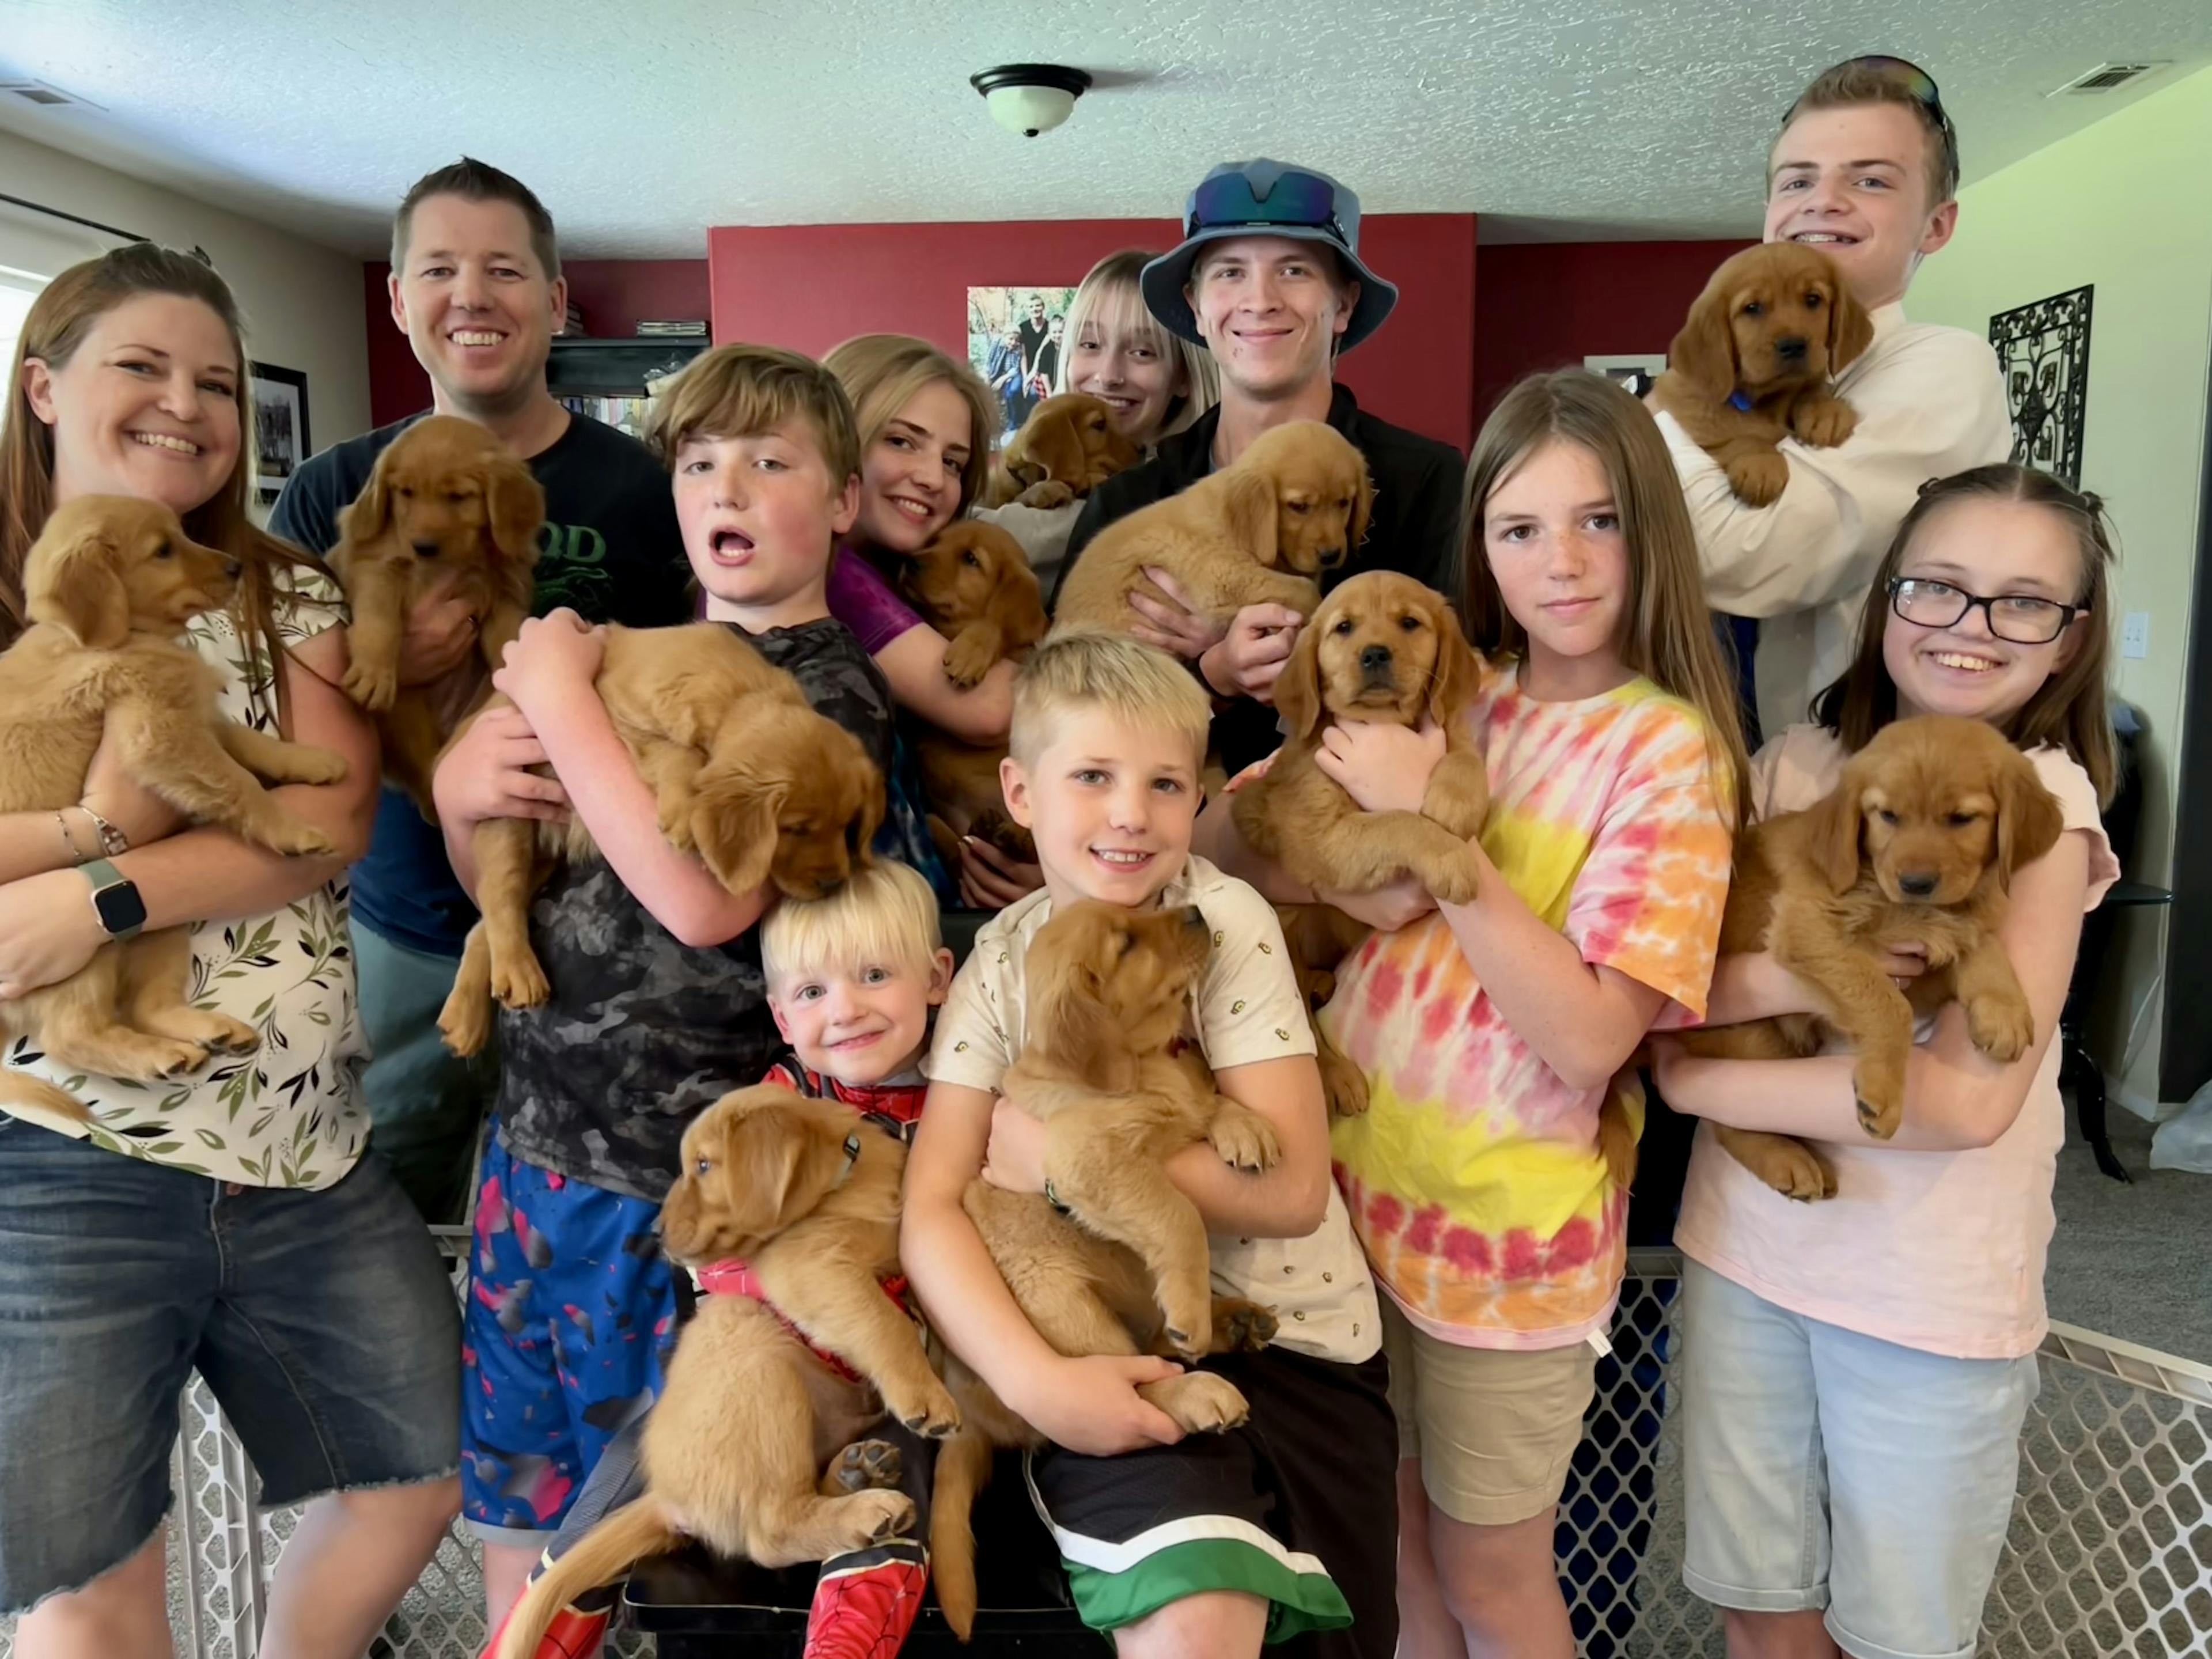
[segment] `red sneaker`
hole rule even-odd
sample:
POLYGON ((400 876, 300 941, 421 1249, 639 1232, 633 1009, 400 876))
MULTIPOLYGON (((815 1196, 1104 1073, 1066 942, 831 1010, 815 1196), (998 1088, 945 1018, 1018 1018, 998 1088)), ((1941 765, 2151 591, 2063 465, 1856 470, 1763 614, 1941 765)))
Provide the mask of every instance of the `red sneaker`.
MULTIPOLYGON (((587 1611, 571 1605, 559 1610, 530 1659, 596 1659, 612 1617, 612 1606, 587 1611)), ((512 1607, 497 1631, 494 1632, 480 1659, 496 1659, 500 1646, 516 1610, 512 1607)))

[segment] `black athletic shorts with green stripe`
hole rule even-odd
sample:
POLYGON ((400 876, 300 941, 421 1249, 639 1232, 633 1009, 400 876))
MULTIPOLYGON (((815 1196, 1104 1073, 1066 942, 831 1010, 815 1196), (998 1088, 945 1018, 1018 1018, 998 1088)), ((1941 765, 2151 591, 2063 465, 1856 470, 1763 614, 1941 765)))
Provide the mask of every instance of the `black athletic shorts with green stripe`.
POLYGON ((1031 1493, 1060 1549, 1077 1608, 1090 1627, 1109 1632, 1191 1595, 1219 1590, 1247 1591, 1270 1601, 1267 1643, 1296 1643, 1286 1653, 1336 1659, 1389 1659, 1396 1644, 1397 1431, 1387 1391, 1387 1362, 1381 1354, 1352 1365, 1271 1347, 1255 1354, 1223 1355, 1205 1362, 1244 1393, 1252 1413, 1242 1428, 1103 1459, 1049 1448, 1029 1460, 1031 1493))

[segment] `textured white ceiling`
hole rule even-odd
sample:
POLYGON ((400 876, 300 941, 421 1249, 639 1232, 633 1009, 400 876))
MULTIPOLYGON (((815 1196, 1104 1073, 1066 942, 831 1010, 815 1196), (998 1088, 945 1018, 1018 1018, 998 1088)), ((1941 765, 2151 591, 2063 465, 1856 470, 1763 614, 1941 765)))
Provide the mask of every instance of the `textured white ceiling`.
POLYGON ((2212 3, 2201 0, 808 0, 775 6, 731 0, 0 0, 0 70, 43 78, 102 108, 43 109, 0 95, 0 126, 366 256, 383 246, 391 205, 418 174, 465 151, 516 172, 549 202, 568 252, 580 257, 699 257, 710 224, 1169 216, 1211 161, 1264 152, 1324 167, 1355 185, 1370 211, 1480 211, 1494 239, 1727 234, 1755 230, 1762 157, 1779 112, 1810 72, 1857 52, 1889 51, 1928 64, 1963 131, 1968 179, 2000 167, 2212 59, 2212 3), (1025 141, 993 125, 967 76, 1002 61, 1068 62, 1101 76, 1065 128, 1025 141), (2105 58, 2174 59, 2174 67, 2104 98, 2045 98, 2045 92, 2105 58))

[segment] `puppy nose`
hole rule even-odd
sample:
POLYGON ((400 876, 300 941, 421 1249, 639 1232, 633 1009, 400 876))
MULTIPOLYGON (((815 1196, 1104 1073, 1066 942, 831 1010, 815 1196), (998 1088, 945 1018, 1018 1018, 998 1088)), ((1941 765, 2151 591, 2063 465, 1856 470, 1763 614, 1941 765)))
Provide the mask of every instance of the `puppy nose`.
POLYGON ((427 558, 435 556, 439 550, 438 543, 433 539, 416 540, 412 544, 413 550, 417 556, 427 558))
POLYGON ((1808 340, 1800 337, 1785 337, 1775 341, 1775 349, 1778 356, 1789 360, 1801 360, 1805 356, 1808 349, 1808 340))
POLYGON ((1933 872, 1902 872, 1899 878, 1899 887, 1905 896, 1915 898, 1924 898, 1931 895, 1938 886, 1938 876, 1933 872))
POLYGON ((1392 662, 1392 652, 1389 647, 1378 644, 1366 646, 1361 652, 1359 660, 1363 670, 1370 672, 1380 672, 1389 670, 1392 662))

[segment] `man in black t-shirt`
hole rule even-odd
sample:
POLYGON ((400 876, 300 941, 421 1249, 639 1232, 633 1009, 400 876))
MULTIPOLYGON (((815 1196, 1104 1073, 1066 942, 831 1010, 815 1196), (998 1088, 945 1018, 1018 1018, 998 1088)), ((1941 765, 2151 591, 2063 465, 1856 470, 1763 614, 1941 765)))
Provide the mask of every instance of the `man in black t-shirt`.
MULTIPOLYGON (((535 610, 568 605, 588 620, 649 628, 689 619, 689 574, 665 471, 634 438, 566 409, 550 394, 545 377, 552 334, 567 307, 551 220, 532 191, 499 170, 467 159, 418 180, 394 216, 391 313, 433 382, 434 410, 478 421, 527 463, 547 494, 547 517, 536 569, 535 610)), ((351 872, 354 934, 362 1018, 374 1054, 364 1079, 377 1145, 428 1219, 458 1217, 476 1133, 496 1082, 489 1063, 463 1063, 445 1051, 434 1024, 475 912, 451 871, 439 833, 401 793, 386 788, 368 856, 351 872)), ((337 543, 338 516, 362 489, 379 456, 420 414, 334 447, 311 459, 289 481, 270 520, 273 533, 319 555, 337 543)), ((474 771, 491 816, 555 817, 563 808, 558 784, 523 769, 544 756, 523 728, 486 721, 484 764, 474 771)), ((469 669, 474 629, 456 601, 432 598, 410 619, 403 678, 421 685, 469 669)))
MULTIPOLYGON (((1289 421, 1324 420, 1363 452, 1376 492, 1366 540, 1322 581, 1324 591, 1354 573, 1379 568, 1400 571, 1457 600, 1462 459, 1455 447, 1376 419, 1334 380, 1334 359, 1378 329, 1394 307, 1398 292, 1359 259, 1358 197, 1326 174, 1263 159, 1215 167, 1186 202, 1183 242, 1144 268, 1139 283, 1149 311, 1164 327, 1209 349, 1220 372, 1220 402, 1186 430, 1162 440, 1152 460, 1108 480, 1092 493, 1071 534, 1060 580, 1101 529, 1138 508, 1172 495, 1237 459, 1259 434, 1289 421)), ((1232 773, 1273 750, 1278 741, 1272 689, 1291 653, 1301 618, 1281 605, 1245 606, 1226 627, 1187 608, 1139 595, 1132 603, 1148 622, 1139 636, 1188 660, 1224 705, 1214 725, 1214 744, 1232 773)))

